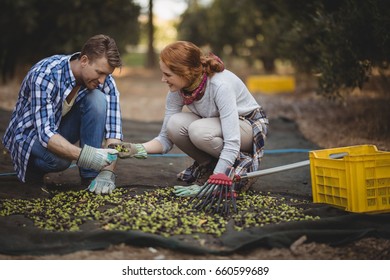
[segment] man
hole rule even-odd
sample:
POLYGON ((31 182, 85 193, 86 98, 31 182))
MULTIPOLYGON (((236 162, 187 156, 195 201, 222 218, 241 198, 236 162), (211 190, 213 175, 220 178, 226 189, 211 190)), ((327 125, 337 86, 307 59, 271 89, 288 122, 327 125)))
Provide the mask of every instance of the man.
POLYGON ((90 38, 85 44, 80 52, 70 55, 55 55, 44 59, 34 65, 23 80, 16 105, 11 117, 10 123, 3 138, 3 144, 10 152, 18 178, 23 182, 42 183, 45 174, 51 172, 59 172, 68 168, 73 160, 78 164, 82 183, 95 193, 111 193, 115 186, 115 177, 114 170, 118 152, 114 149, 102 148, 102 142, 107 147, 110 143, 119 142, 123 139, 119 99, 119 93, 112 75, 114 69, 122 66, 120 55, 114 40, 107 35, 97 35, 90 38))

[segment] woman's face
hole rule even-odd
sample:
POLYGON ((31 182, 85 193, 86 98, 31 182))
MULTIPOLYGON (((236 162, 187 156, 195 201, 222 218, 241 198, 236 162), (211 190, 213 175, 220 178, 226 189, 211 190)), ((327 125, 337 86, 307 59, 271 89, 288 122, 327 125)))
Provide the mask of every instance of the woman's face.
POLYGON ((178 91, 187 86, 187 82, 185 79, 171 71, 164 62, 160 61, 160 68, 162 72, 162 77, 161 81, 167 84, 169 88, 170 91, 173 92, 178 91))

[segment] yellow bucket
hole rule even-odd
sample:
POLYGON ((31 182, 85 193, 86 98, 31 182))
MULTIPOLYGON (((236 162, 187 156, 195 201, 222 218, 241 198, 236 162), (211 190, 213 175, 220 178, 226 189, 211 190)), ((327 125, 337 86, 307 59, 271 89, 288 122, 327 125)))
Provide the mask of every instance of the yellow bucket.
POLYGON ((375 145, 360 145, 312 151, 309 153, 310 160, 313 201, 317 203, 323 203, 330 204, 348 211, 361 213, 390 212, 390 152, 378 151, 375 145), (333 159, 328 156, 337 153, 346 153, 345 157, 341 159, 333 159))
POLYGON ((246 84, 250 92, 255 93, 273 94, 280 93, 286 93, 290 92, 291 93, 295 91, 296 84, 295 83, 295 78, 291 76, 279 75, 252 75, 247 78, 246 84))

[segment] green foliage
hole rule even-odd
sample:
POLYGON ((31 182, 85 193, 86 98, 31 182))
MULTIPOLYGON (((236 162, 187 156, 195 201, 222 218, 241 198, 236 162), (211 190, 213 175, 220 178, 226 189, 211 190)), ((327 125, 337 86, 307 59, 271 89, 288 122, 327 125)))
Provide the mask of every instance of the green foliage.
POLYGON ((207 27, 207 10, 203 8, 198 8, 195 12, 188 10, 182 15, 182 19, 178 26, 179 35, 179 39, 182 40, 190 41, 197 45, 206 45, 208 42, 204 31, 207 27))
POLYGON ((282 36, 282 47, 279 51, 279 56, 293 61, 297 69, 310 73, 318 74, 319 78, 319 92, 328 96, 334 96, 341 90, 362 87, 371 74, 372 67, 386 69, 389 59, 389 38, 387 30, 390 26, 390 2, 375 0, 361 1, 342 0, 338 1, 297 1, 291 2, 285 1, 285 5, 278 8, 290 11, 290 24, 282 36))
POLYGON ((43 57, 58 53, 68 53, 79 51, 86 40, 93 35, 102 33, 109 35, 115 39, 120 50, 123 54, 126 45, 138 43, 139 36, 139 29, 138 18, 140 11, 140 7, 134 4, 132 0, 70 0, 66 1, 60 0, 3 0, 0 16, 0 29, 3 35, 0 40, 0 72, 3 78, 11 77, 17 64, 32 64, 43 57))
POLYGON ((210 7, 199 8, 196 10, 188 10, 183 17, 183 21, 179 29, 179 35, 181 39, 189 40, 200 45, 204 45, 209 44, 215 53, 220 54, 234 55, 246 58, 249 63, 253 63, 257 58, 263 61, 267 71, 273 71, 274 67, 273 62, 276 58, 275 48, 271 36, 276 36, 274 25, 265 23, 266 17, 264 14, 269 5, 266 2, 257 8, 258 2, 251 0, 215 0, 210 7), (198 32, 191 32, 195 29, 198 32))
POLYGON ((229 49, 229 54, 247 58, 248 62, 262 61, 266 71, 270 72, 274 70, 274 61, 278 59, 291 61, 298 71, 313 74, 318 78, 319 92, 329 96, 335 96, 340 90, 358 87, 362 87, 369 77, 373 68, 384 70, 388 69, 390 50, 390 2, 382 0, 368 0, 364 1, 354 0, 277 0, 269 1, 247 0, 214 0, 211 6, 186 11, 179 33, 182 39, 189 40, 202 45, 209 44, 216 54, 229 49), (200 14, 200 21, 193 20, 200 14))
POLYGON ((145 55, 144 53, 134 52, 130 52, 122 55, 122 60, 124 65, 131 67, 141 67, 145 65, 145 55))

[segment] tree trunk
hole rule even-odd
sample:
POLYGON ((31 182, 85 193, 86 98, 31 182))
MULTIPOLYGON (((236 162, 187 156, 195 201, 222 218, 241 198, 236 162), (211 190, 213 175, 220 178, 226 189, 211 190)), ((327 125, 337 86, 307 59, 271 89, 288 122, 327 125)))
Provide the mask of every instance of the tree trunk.
POLYGON ((153 14, 153 0, 149 0, 148 22, 148 47, 147 51, 146 68, 154 68, 156 65, 156 60, 154 46, 154 33, 153 14))

